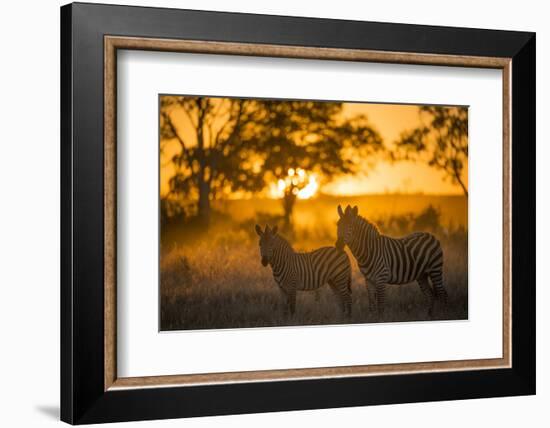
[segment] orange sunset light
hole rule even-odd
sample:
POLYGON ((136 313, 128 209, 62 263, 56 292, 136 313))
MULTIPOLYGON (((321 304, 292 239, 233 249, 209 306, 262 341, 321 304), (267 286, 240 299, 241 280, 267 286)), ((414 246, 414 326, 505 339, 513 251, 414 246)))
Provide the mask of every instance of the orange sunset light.
POLYGON ((269 190, 269 195, 271 198, 278 199, 283 197, 285 193, 289 191, 295 195, 299 199, 308 199, 316 195, 319 189, 318 179, 316 174, 306 172, 306 171, 300 168, 290 168, 287 173, 287 177, 278 180, 277 183, 272 183, 269 190))
MULTIPOLYGON (((365 167, 357 173, 334 177, 329 181, 313 172, 298 168, 289 168, 286 177, 273 180, 262 193, 265 198, 280 199, 289 187, 294 186, 292 191, 298 199, 310 199, 320 194, 352 196, 374 194, 397 194, 462 195, 462 189, 446 177, 443 172, 433 168, 422 162, 401 162, 393 163, 383 157, 369 165, 365 160, 365 167)), ((356 115, 365 115, 383 139, 385 145, 389 147, 397 140, 403 131, 413 128, 419 124, 418 105, 352 103, 345 103, 340 116, 343 120, 356 115)), ((171 160, 181 150, 180 143, 174 139, 163 141, 160 163, 160 191, 161 197, 168 194, 170 188, 169 181, 175 174, 176 168, 171 160)), ((172 118, 175 126, 190 148, 197 144, 188 118, 181 112, 175 112, 172 118)), ((236 191, 225 196, 230 199, 246 199, 252 196, 246 192, 236 191)), ((462 181, 468 184, 468 166, 466 163, 462 175, 462 181)), ((220 127, 215 121, 211 125, 214 132, 220 127)), ((262 168, 262 162, 255 162, 254 169, 262 168)))

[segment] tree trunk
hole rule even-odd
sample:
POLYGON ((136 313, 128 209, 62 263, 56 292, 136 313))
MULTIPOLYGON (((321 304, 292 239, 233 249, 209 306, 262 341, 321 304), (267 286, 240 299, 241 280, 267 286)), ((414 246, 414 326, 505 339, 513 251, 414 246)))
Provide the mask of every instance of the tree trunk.
POLYGON ((285 226, 288 229, 291 225, 291 221, 292 217, 293 209, 296 199, 296 195, 290 190, 285 191, 283 199, 284 216, 285 226))
POLYGON ((458 174, 455 174, 455 177, 457 181, 461 187, 463 191, 465 196, 468 197, 468 190, 458 174))
POLYGON ((208 226, 210 221, 210 192, 211 188, 210 183, 210 176, 206 178, 206 171, 208 162, 206 158, 203 129, 207 106, 203 105, 201 98, 197 103, 198 112, 197 127, 197 140, 199 165, 198 182, 199 197, 198 204, 198 216, 201 222, 206 226, 208 226))
POLYGON ((208 226, 210 222, 210 194, 211 190, 210 181, 205 179, 205 169, 202 165, 198 177, 198 188, 199 192, 198 209, 198 215, 201 221, 204 225, 208 226))

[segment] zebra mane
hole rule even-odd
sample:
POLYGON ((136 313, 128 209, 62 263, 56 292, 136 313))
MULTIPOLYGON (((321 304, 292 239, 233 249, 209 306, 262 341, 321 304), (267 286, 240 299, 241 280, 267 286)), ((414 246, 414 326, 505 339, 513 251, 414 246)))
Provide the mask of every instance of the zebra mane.
POLYGON ((278 245, 293 252, 295 252, 290 243, 282 236, 278 234, 274 234, 276 235, 273 235, 274 242, 278 245))
POLYGON ((378 235, 382 234, 381 233, 380 230, 377 225, 371 222, 365 218, 359 215, 357 217, 361 225, 365 226, 370 229, 375 231, 374 232, 378 235))

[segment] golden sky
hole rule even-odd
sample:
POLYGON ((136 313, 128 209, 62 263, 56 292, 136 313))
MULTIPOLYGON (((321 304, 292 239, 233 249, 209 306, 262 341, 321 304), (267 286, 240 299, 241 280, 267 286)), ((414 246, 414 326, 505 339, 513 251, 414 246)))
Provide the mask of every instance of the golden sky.
MULTIPOLYGON (((395 193, 454 194, 459 195, 463 194, 461 188, 445 178, 445 173, 419 162, 403 162, 391 163, 381 159, 373 168, 369 168, 366 175, 360 174, 353 177, 336 178, 330 183, 324 184, 320 190, 324 193, 340 195, 349 195, 395 193)), ((371 125, 378 131, 386 145, 391 145, 403 131, 416 127, 419 123, 418 106, 412 105, 349 103, 344 104, 343 116, 353 116, 357 114, 363 114, 367 116, 371 125)), ((179 146, 175 139, 164 146, 161 156, 161 175, 160 179, 161 195, 165 195, 169 188, 168 181, 173 174, 174 170, 170 160, 178 151, 179 146)), ((190 130, 185 129, 185 118, 174 115, 173 120, 184 137, 190 130)), ((466 165, 463 174, 464 181, 467 187, 468 181, 468 170, 466 165)))
MULTIPOLYGON (((415 193, 434 194, 463 194, 460 187, 451 183, 450 179, 445 179, 444 173, 419 162, 402 162, 392 163, 385 161, 379 161, 366 177, 345 178, 335 181, 323 189, 326 193, 345 194, 415 193)), ((418 106, 413 105, 346 103, 344 109, 344 114, 354 115, 360 113, 366 115, 380 134, 385 144, 388 145, 399 138, 401 132, 415 127, 419 125, 418 106)), ((465 183, 468 183, 467 165, 464 172, 465 183)))

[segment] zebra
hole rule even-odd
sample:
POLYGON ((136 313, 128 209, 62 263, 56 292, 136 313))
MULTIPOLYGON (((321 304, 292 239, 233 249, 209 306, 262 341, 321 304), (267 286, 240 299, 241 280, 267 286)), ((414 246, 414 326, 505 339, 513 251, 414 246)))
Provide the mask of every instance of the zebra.
POLYGON ((255 229, 260 238, 259 242, 261 262, 264 267, 271 265, 274 278, 279 288, 286 299, 287 308, 292 316, 295 312, 297 290, 309 291, 316 290, 327 283, 339 299, 343 315, 351 317, 351 266, 350 261, 346 253, 338 250, 334 247, 323 247, 310 252, 295 252, 286 239, 279 235, 277 225, 271 229, 267 224, 263 232, 260 226, 256 225, 255 229))
POLYGON ((337 227, 337 236, 336 247, 341 250, 346 244, 356 259, 360 270, 365 278, 370 298, 370 285, 374 286, 378 316, 383 315, 385 300, 385 284, 404 284, 416 281, 429 303, 428 316, 432 316, 436 299, 447 304, 447 293, 443 284, 443 253, 439 240, 431 234, 423 232, 416 232, 401 238, 392 238, 381 234, 376 226, 358 214, 357 205, 352 208, 348 205, 344 212, 339 204, 337 211, 339 216, 337 227))

